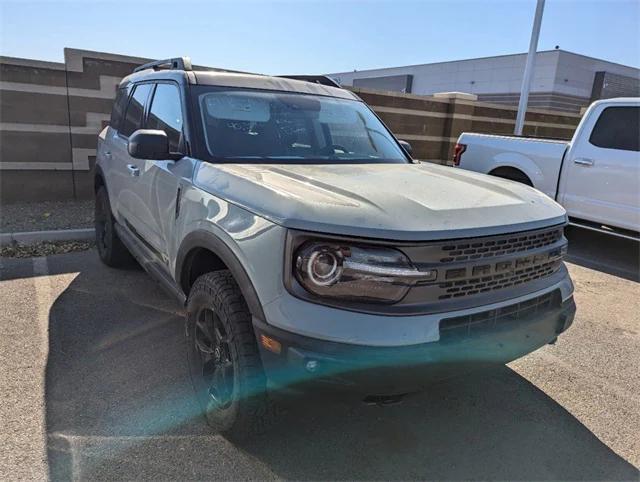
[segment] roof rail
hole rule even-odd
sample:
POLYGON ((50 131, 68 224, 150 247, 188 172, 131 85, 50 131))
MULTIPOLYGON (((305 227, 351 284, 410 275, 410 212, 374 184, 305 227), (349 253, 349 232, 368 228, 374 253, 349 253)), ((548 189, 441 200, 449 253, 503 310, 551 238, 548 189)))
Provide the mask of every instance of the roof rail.
POLYGON ((147 63, 139 66, 134 69, 133 72, 138 72, 144 70, 150 69, 157 70, 163 67, 167 66, 171 70, 178 70, 191 71, 192 69, 191 59, 188 57, 180 57, 176 58, 166 59, 147 63))
POLYGON ((278 77, 304 81, 315 83, 328 86, 340 88, 342 87, 332 79, 327 76, 321 75, 280 75, 278 77))

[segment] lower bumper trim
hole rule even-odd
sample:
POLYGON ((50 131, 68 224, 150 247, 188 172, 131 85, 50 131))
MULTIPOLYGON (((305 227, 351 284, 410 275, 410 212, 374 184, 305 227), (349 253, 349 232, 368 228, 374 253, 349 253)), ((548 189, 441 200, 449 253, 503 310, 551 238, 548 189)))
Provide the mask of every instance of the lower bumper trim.
POLYGON ((372 347, 333 342, 306 337, 278 329, 254 318, 254 325, 258 339, 262 333, 282 343, 282 352, 277 355, 260 347, 267 378, 279 385, 291 386, 310 382, 353 387, 360 386, 376 390, 398 391, 422 387, 431 382, 470 370, 507 363, 552 342, 572 324, 576 310, 573 298, 561 301, 560 290, 496 310, 440 320, 440 341, 402 347, 372 347))

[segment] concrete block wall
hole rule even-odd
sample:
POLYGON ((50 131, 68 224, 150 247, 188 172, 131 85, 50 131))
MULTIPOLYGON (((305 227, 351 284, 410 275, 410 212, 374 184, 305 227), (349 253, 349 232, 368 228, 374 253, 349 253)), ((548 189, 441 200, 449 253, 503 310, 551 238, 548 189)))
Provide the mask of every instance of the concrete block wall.
MULTIPOLYGON (((108 122, 117 84, 138 65, 151 59, 65 48, 63 62, 59 63, 17 58, 0 57, 0 203, 31 201, 90 198, 93 194, 92 171, 95 162, 97 135, 108 122)), ((460 132, 467 131, 509 134, 513 132, 516 112, 513 108, 470 100, 468 95, 455 94, 435 96, 422 96, 353 88, 377 113, 397 137, 412 143, 415 158, 446 164, 451 157, 453 147, 460 132)), ((578 115, 553 112, 529 111, 524 134, 564 138, 570 138, 579 120, 578 115)))
MULTIPOLYGON (((462 132, 470 132, 512 135, 515 125, 517 109, 512 107, 470 100, 468 95, 457 93, 444 93, 431 96, 422 96, 392 92, 382 92, 359 88, 350 88, 371 106, 398 138, 411 142, 415 158, 445 164, 451 160, 456 140, 462 132)), ((580 119, 580 115, 568 112, 560 113, 556 111, 528 110, 525 121, 524 135, 565 139, 570 139, 580 119)))
POLYGON ((131 72, 134 67, 149 60, 147 59, 74 49, 64 49, 64 62, 60 63, 5 57, 0 57, 0 202, 7 202, 87 198, 92 196, 91 170, 95 161, 97 135, 108 121, 116 87, 121 78, 131 72))

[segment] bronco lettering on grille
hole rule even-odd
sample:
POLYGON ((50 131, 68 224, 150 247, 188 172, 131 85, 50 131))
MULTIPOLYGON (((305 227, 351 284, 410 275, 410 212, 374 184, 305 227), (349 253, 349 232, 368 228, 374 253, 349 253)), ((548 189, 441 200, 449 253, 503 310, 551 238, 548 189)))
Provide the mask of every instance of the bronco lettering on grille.
POLYGON ((469 275, 467 268, 456 268, 445 271, 445 280, 466 278, 468 276, 484 276, 496 273, 505 273, 528 267, 540 265, 546 262, 560 258, 562 253, 560 248, 556 248, 546 253, 542 253, 510 260, 501 261, 494 264, 485 264, 473 266, 469 275))

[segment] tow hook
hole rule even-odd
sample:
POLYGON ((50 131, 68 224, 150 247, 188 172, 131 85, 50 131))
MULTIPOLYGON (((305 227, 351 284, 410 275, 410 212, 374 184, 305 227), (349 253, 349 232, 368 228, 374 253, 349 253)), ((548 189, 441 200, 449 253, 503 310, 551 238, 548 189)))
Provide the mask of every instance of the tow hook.
POLYGON ((400 393, 402 394, 382 395, 370 395, 364 398, 363 403, 370 405, 376 405, 382 407, 397 405, 401 403, 408 394, 409 393, 400 393))

